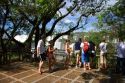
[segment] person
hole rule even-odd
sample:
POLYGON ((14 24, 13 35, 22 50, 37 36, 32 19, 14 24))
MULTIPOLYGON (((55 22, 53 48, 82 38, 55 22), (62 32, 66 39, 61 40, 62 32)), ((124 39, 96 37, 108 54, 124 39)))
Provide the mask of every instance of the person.
POLYGON ((42 38, 38 41, 37 48, 37 56, 38 56, 40 61, 39 62, 39 66, 38 71, 41 75, 43 71, 42 67, 43 65, 43 63, 46 59, 45 50, 45 45, 42 39, 42 38))
POLYGON ((80 52, 81 48, 80 49, 81 42, 81 38, 79 38, 77 42, 76 40, 74 47, 76 58, 76 69, 79 65, 80 68, 81 65, 80 56, 81 50, 80 52))
POLYGON ((35 48, 33 52, 32 50, 32 55, 31 62, 37 61, 37 50, 35 48))
POLYGON ((73 60, 74 62, 73 58, 74 46, 73 42, 72 44, 71 42, 69 46, 70 52, 70 59, 69 63, 70 67, 73 66, 73 60))
POLYGON ((66 40, 64 48, 65 50, 66 58, 64 66, 66 70, 69 66, 70 60, 71 47, 70 49, 70 40, 66 40))
POLYGON ((49 72, 52 72, 52 67, 56 62, 56 61, 55 57, 53 53, 56 49, 53 48, 53 42, 51 41, 49 41, 49 45, 47 51, 48 49, 47 53, 49 66, 49 72))
POLYGON ((84 36, 83 41, 80 46, 82 51, 82 57, 81 55, 82 62, 84 66, 84 71, 88 69, 90 70, 91 69, 89 60, 89 56, 88 52, 89 48, 89 41, 88 43, 86 36, 85 38, 84 36))
POLYGON ((116 71, 117 73, 121 73, 121 74, 125 75, 125 43, 124 43, 122 38, 120 38, 118 43, 117 44, 116 48, 117 52, 117 58, 116 71))
POLYGON ((90 46, 89 47, 89 53, 88 51, 90 58, 90 64, 91 68, 94 67, 94 59, 96 55, 96 51, 95 53, 96 49, 96 46, 94 42, 93 41, 89 41, 90 46))
POLYGON ((106 59, 107 53, 107 44, 105 39, 102 39, 101 43, 99 44, 100 54, 100 65, 99 69, 106 69, 107 67, 107 63, 106 59))

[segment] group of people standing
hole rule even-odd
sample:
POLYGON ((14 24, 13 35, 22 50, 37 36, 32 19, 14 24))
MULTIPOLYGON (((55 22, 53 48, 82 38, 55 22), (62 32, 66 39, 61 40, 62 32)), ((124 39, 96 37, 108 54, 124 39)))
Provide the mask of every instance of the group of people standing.
MULTIPOLYGON (((83 66, 84 71, 87 70, 91 70, 89 69, 93 68, 94 62, 94 60, 96 56, 96 52, 97 46, 92 41, 88 41, 86 37, 82 38, 84 39, 79 38, 78 41, 75 42, 74 47, 75 48, 71 48, 70 45, 70 40, 66 40, 64 47, 66 58, 64 64, 64 68, 66 69, 70 66, 71 58, 71 53, 73 52, 75 54, 76 58, 76 68, 79 67, 83 66)), ((39 70, 38 68, 39 73, 42 73, 43 72, 42 65, 43 65, 43 61, 47 60, 46 59, 46 55, 48 58, 49 71, 52 72, 52 67, 56 62, 56 60, 53 53, 56 49, 55 50, 53 44, 50 40, 49 45, 47 51, 45 49, 45 45, 42 39, 38 41, 37 50, 37 55, 39 55, 40 62, 39 63, 39 70)), ((119 72, 124 72, 125 67, 122 66, 125 65, 125 45, 124 43, 120 43, 121 41, 117 44, 117 54, 118 52, 117 61, 117 65, 116 70, 119 72), (122 49, 122 53, 121 51, 122 49)), ((107 67, 107 63, 106 59, 107 55, 107 44, 105 40, 106 39, 103 39, 98 46, 100 51, 100 57, 99 62, 100 64, 99 69, 106 69, 107 67)))
POLYGON ((91 41, 88 41, 87 38, 82 38, 84 39, 79 38, 78 41, 75 42, 73 50, 70 49, 72 48, 68 45, 70 45, 70 41, 68 40, 67 39, 65 44, 65 48, 66 58, 67 56, 66 61, 66 65, 70 63, 71 53, 70 55, 71 51, 74 51, 74 53, 76 57, 76 68, 79 67, 83 66, 84 67, 84 71, 85 70, 89 69, 90 71, 92 64, 93 66, 93 62, 96 55, 96 51, 95 53, 96 49, 96 45, 91 41), (90 64, 91 61, 91 66, 90 64))
MULTIPOLYGON (((108 43, 106 42, 105 38, 102 39, 98 46, 97 46, 96 46, 94 42, 90 41, 88 41, 88 40, 85 36, 83 39, 79 38, 77 42, 76 40, 74 47, 74 51, 76 58, 76 68, 79 67, 83 66, 84 71, 87 70, 89 70, 95 66, 94 62, 96 55, 96 51, 97 47, 99 48, 99 67, 98 65, 99 70, 106 70, 108 66, 107 61, 107 50, 108 52, 107 47, 108 43)), ((125 75, 125 70, 124 72, 125 68, 125 43, 122 38, 119 38, 118 42, 115 44, 114 44, 116 51, 117 55, 116 53, 117 56, 115 57, 117 57, 116 62, 116 69, 115 67, 116 73, 119 73, 125 75)), ((70 41, 68 40, 66 40, 65 47, 66 56, 67 56, 66 61, 66 65, 68 64, 69 66, 70 62, 71 54, 70 54, 72 50, 71 49, 69 45, 70 45, 70 41)), ((110 53, 110 50, 109 51, 110 53)))
POLYGON ((79 38, 77 42, 75 42, 74 48, 74 52, 76 56, 76 68, 79 67, 83 66, 84 70, 88 70, 89 69, 90 70, 93 65, 93 62, 96 55, 96 51, 95 53, 96 49, 96 45, 91 41, 88 41, 87 38, 84 37, 83 39, 79 38))
POLYGON ((57 49, 54 49, 53 44, 52 40, 51 42, 50 40, 49 43, 47 50, 46 51, 45 45, 42 39, 41 38, 38 42, 37 47, 37 55, 39 59, 40 63, 39 61, 39 66, 38 71, 39 73, 43 73, 43 69, 42 69, 44 61, 46 61, 46 57, 48 57, 48 60, 49 72, 52 72, 52 65, 53 67, 56 62, 56 60, 53 54, 53 52, 57 49))

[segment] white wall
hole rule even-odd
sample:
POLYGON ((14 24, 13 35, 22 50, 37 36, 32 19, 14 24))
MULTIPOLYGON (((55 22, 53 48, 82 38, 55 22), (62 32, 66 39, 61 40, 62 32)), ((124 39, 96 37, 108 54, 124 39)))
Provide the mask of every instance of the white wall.
POLYGON ((55 48, 64 50, 64 43, 66 42, 61 42, 60 39, 68 39, 68 37, 69 36, 65 35, 63 36, 58 39, 57 40, 55 43, 55 47, 54 45, 55 48))

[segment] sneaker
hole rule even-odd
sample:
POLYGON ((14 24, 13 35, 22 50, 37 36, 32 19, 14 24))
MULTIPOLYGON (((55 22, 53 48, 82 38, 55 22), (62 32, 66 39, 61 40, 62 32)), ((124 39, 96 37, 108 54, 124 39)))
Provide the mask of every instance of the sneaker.
POLYGON ((52 65, 52 70, 56 69, 56 68, 55 64, 53 67, 52 65))
POLYGON ((68 68, 73 68, 70 66, 68 66, 68 68))
POLYGON ((91 68, 88 69, 91 70, 91 68))
POLYGON ((98 68, 97 71, 101 71, 101 68, 98 68))
POLYGON ((79 67, 81 67, 81 65, 83 64, 79 63, 79 67))

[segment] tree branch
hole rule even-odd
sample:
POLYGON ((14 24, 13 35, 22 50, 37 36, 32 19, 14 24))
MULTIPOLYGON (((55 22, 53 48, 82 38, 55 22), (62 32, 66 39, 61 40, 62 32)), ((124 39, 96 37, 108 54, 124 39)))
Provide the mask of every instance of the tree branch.
POLYGON ((4 33, 8 36, 8 38, 15 42, 16 43, 20 44, 20 45, 24 46, 24 44, 14 39, 14 37, 11 37, 4 29, 4 33), (11 39, 11 38, 12 38, 13 39, 11 39))
POLYGON ((58 18, 53 24, 50 31, 47 33, 47 35, 48 37, 51 33, 52 35, 52 31, 53 32, 55 27, 58 22, 67 16, 75 9, 77 5, 75 4, 73 8, 66 14, 58 18))
MULTIPOLYGON (((72 32, 77 29, 80 29, 78 27, 82 17, 82 14, 79 18, 79 20, 77 22, 76 26, 75 26, 67 31, 62 33, 57 34, 57 35, 53 40, 54 42, 60 37, 64 35, 66 35, 72 32)), ((81 27, 80 26, 80 28, 81 28, 81 27)))
POLYGON ((23 11, 19 9, 20 14, 22 15, 33 25, 34 22, 28 18, 28 17, 23 11))

